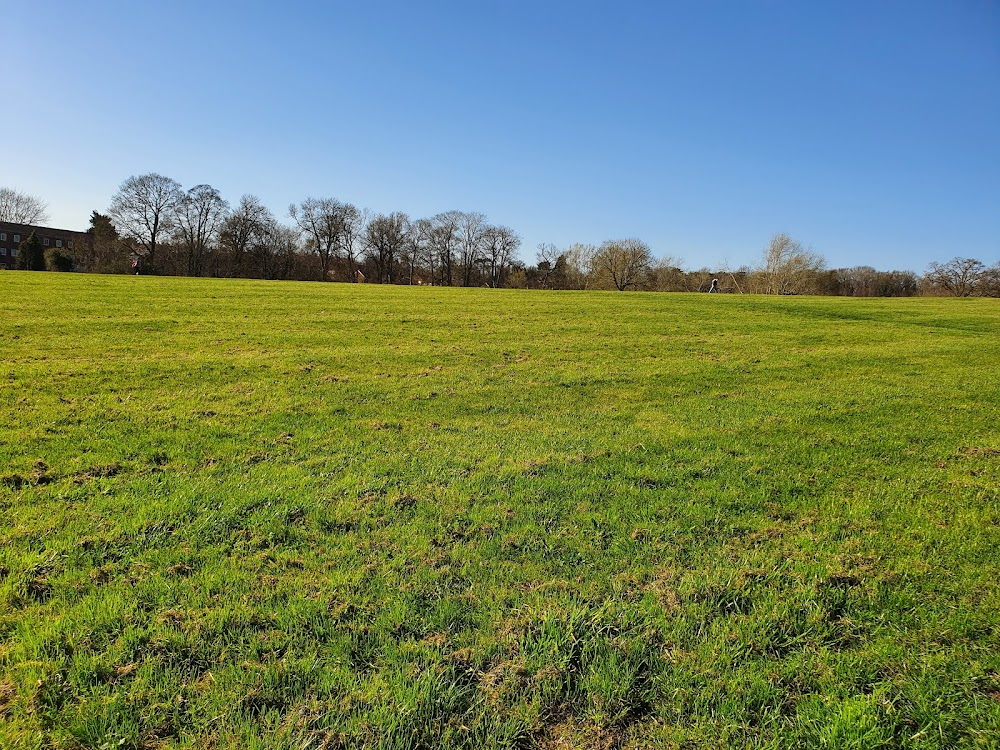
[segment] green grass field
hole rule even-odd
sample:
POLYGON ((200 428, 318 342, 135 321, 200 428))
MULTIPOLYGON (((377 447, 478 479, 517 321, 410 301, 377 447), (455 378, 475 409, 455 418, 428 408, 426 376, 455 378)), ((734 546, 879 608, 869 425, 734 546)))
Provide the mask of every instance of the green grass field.
POLYGON ((790 298, 444 289, 8 272, 0 278, 0 748, 523 748, 755 747, 902 748, 1000 747, 1000 300, 790 298))

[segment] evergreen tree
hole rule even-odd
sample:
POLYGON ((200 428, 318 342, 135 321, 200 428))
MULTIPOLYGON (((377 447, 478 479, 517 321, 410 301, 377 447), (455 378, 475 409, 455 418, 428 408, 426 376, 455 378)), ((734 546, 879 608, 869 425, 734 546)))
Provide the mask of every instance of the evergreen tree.
POLYGON ((21 242, 18 249, 17 268, 23 270, 42 271, 46 270, 44 250, 41 242, 33 231, 26 239, 21 242))
POLYGON ((129 270, 127 250, 120 238, 117 230, 109 216, 93 211, 90 218, 90 226, 87 231, 87 240, 75 249, 74 258, 77 264, 85 271, 103 273, 121 273, 129 270))

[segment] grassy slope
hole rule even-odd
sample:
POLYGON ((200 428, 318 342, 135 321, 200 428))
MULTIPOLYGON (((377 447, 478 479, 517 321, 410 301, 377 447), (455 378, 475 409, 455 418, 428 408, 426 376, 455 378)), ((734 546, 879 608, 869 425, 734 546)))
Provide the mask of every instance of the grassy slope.
POLYGON ((1000 733, 1000 305, 991 300, 880 300, 496 291, 7 273, 0 284, 0 747, 371 747, 663 746, 995 747, 1000 733))

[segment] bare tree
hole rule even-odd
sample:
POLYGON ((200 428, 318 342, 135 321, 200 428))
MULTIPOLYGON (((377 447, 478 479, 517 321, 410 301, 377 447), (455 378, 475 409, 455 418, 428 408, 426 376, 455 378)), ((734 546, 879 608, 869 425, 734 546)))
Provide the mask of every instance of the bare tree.
POLYGON ((977 259, 956 257, 944 264, 933 262, 924 277, 925 281, 933 288, 941 290, 949 295, 959 297, 966 297, 975 295, 986 278, 987 267, 977 259))
POLYGON ((680 260, 670 256, 665 256, 654 261, 650 269, 650 287, 657 291, 690 291, 690 282, 687 275, 684 271, 680 260))
POLYGON ((471 286, 475 283, 473 278, 476 266, 482 259, 483 235, 487 225, 485 215, 477 212, 462 212, 459 218, 459 243, 463 286, 471 286))
POLYGON ((413 284, 417 278, 417 268, 422 264, 426 264, 429 283, 434 283, 435 275, 435 261, 436 255, 434 241, 435 228, 432 220, 424 218, 412 223, 409 234, 409 241, 406 247, 406 251, 408 259, 408 283, 413 284))
POLYGON ((825 260, 821 255, 809 249, 804 248, 801 243, 785 233, 774 234, 763 254, 763 263, 755 273, 760 291, 770 294, 797 294, 815 291, 819 275, 825 268, 825 260))
POLYGON ((393 283, 393 270, 397 259, 403 252, 409 240, 410 219, 406 214, 398 212, 387 215, 378 214, 368 222, 365 235, 365 253, 376 269, 378 283, 393 283))
POLYGON ((301 249, 301 233, 299 229, 279 224, 275 221, 268 223, 265 237, 263 237, 258 251, 264 276, 273 279, 286 279, 290 277, 296 265, 297 257, 301 249))
POLYGON ((648 278, 652 262, 652 254, 649 246, 635 237, 621 240, 610 240, 602 243, 593 260, 594 274, 619 291, 642 286, 648 278))
POLYGON ((0 191, 0 221, 19 224, 36 225, 46 222, 49 218, 46 202, 35 196, 17 191, 11 188, 3 187, 0 191))
POLYGON ((483 251, 489 285, 494 288, 501 287, 509 269, 516 256, 517 251, 522 240, 511 228, 504 226, 487 226, 483 231, 483 251))
POLYGON ((109 214, 118 230, 126 240, 134 243, 133 250, 144 257, 147 267, 155 267, 157 246, 173 230, 176 219, 175 209, 184 196, 181 185, 170 178, 154 173, 144 175, 130 177, 121 184, 111 203, 109 214))
POLYGON ((341 222, 342 226, 340 238, 340 249, 348 264, 348 275, 350 279, 356 281, 357 257, 359 250, 363 244, 365 229, 368 222, 369 213, 367 209, 360 210, 352 204, 346 203, 341 205, 341 222))
POLYGON ((838 269, 834 271, 836 286, 834 293, 846 296, 867 297, 877 296, 878 280, 878 271, 872 266, 856 266, 851 268, 838 269))
POLYGON ((549 243, 539 243, 536 247, 536 267, 541 288, 546 289, 556 289, 563 288, 565 280, 566 264, 565 256, 555 244, 549 243))
POLYGON ((591 244, 575 243, 566 248, 565 254, 568 287, 575 289, 587 289, 591 280, 594 258, 597 252, 597 247, 591 244))
POLYGON ((177 237, 186 254, 186 268, 189 276, 200 276, 203 272, 206 255, 216 246, 223 225, 229 210, 228 204, 221 196, 218 190, 207 184, 200 184, 188 190, 176 206, 176 217, 177 237))
POLYGON ((238 206, 226 217, 221 230, 221 243, 230 256, 231 275, 238 277, 244 275, 247 257, 261 256, 266 252, 267 242, 272 226, 276 223, 275 218, 271 211, 261 203, 257 197, 252 195, 243 195, 238 206))
POLYGON ((434 216, 431 220, 433 227, 431 235, 431 243, 440 271, 440 283, 450 286, 454 284, 454 275, 461 235, 460 228, 463 214, 458 211, 449 211, 434 216))
POLYGON ((321 280, 328 281, 331 261, 341 246, 344 229, 344 215, 348 205, 332 198, 319 199, 308 198, 298 205, 290 204, 289 214, 306 236, 308 249, 317 254, 320 260, 321 272, 321 280))
POLYGON ((1000 262, 998 262, 985 270, 982 281, 979 293, 983 296, 990 297, 1000 297, 1000 262))
POLYGON ((870 266, 856 266, 856 267, 836 269, 828 272, 822 293, 840 296, 867 297, 891 297, 912 296, 919 291, 919 279, 912 271, 879 271, 870 266))

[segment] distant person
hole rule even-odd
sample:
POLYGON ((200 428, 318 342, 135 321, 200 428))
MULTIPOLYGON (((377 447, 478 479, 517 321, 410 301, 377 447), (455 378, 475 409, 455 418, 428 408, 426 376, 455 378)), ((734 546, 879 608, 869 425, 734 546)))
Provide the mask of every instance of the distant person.
POLYGON ((716 278, 712 279, 711 286, 708 293, 719 293, 719 286, 718 288, 719 280, 716 278))
POLYGON ((135 275, 140 275, 140 257, 134 257, 131 262, 132 269, 134 270, 135 275))

